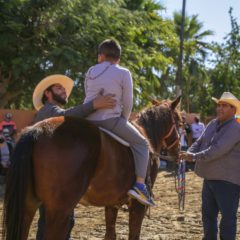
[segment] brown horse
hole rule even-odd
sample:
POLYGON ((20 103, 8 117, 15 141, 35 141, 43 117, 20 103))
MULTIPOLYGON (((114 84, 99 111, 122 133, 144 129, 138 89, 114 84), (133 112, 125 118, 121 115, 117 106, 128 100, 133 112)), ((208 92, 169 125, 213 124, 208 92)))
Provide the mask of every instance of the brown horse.
MULTIPOLYGON (((139 239, 142 221, 147 208, 134 200, 128 198, 127 191, 131 188, 135 181, 133 156, 130 149, 110 137, 88 121, 83 119, 58 117, 45 120, 25 129, 16 146, 12 158, 12 165, 9 171, 4 201, 3 234, 3 240, 26 240, 32 220, 38 207, 43 204, 46 215, 46 225, 44 235, 44 240, 65 240, 68 230, 69 216, 79 201, 86 205, 105 206, 106 226, 106 232, 105 239, 116 239, 115 224, 118 210, 117 206, 129 203, 129 239, 139 239)), ((142 111, 135 122, 144 135, 148 137, 151 149, 154 151, 149 169, 149 177, 152 187, 158 173, 158 154, 163 144, 176 155, 179 143, 177 128, 177 123, 180 118, 175 109, 179 102, 180 98, 173 101, 166 101, 142 111)))

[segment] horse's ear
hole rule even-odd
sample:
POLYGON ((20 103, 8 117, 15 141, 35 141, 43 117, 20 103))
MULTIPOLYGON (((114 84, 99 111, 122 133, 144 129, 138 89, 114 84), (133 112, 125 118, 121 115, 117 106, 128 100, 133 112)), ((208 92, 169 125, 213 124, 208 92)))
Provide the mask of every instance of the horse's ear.
POLYGON ((153 105, 160 105, 160 101, 156 100, 157 99, 152 99, 151 102, 153 105))
POLYGON ((160 103, 161 102, 156 99, 150 96, 148 97, 152 104, 155 105, 159 105, 160 103))
POLYGON ((179 96, 173 101, 172 101, 171 105, 171 109, 174 110, 175 110, 175 109, 179 104, 181 99, 181 95, 179 96))

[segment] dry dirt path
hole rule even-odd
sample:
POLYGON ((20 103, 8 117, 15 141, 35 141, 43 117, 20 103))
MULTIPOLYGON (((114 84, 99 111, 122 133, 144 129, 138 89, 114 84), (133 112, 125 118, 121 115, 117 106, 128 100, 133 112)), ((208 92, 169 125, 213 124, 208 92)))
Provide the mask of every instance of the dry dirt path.
MULTIPOLYGON (((157 205, 156 207, 151 209, 150 218, 146 217, 143 222, 141 237, 141 240, 200 240, 202 236, 201 211, 200 212, 201 196, 201 190, 202 180, 193 173, 189 171, 186 175, 186 197, 185 212, 179 212, 178 207, 178 199, 175 190, 174 179, 172 175, 166 172, 160 172, 154 187, 154 192, 157 205)), ((105 229, 104 218, 104 212, 102 208, 90 207, 85 207, 78 205, 75 212, 76 223, 72 233, 72 238, 75 240, 99 240, 104 238, 105 229)), ((127 239, 128 233, 128 214, 120 209, 117 224, 117 230, 118 240, 123 240, 127 239)), ((38 216, 36 216, 31 228, 29 239, 33 240, 36 232, 36 221, 38 216)), ((238 235, 237 240, 240 240, 240 210, 238 213, 238 235)), ((2 201, 0 205, 2 211, 2 201)), ((3 192, 2 188, 0 194, 3 192)))

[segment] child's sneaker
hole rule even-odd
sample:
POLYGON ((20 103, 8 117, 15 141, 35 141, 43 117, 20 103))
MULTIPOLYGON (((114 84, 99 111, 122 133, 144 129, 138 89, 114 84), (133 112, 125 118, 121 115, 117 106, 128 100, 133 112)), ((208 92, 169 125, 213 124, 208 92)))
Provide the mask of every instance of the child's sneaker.
POLYGON ((134 198, 144 205, 152 206, 156 205, 155 204, 150 195, 145 184, 137 183, 135 183, 134 187, 128 191, 128 195, 133 198, 134 198))

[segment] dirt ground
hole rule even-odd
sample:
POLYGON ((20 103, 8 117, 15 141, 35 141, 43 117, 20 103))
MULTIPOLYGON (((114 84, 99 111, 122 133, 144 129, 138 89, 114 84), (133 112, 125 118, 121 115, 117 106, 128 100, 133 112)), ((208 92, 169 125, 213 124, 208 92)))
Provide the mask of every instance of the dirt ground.
MULTIPOLYGON (((201 190, 202 180, 196 176, 193 172, 186 173, 186 200, 185 209, 182 213, 178 209, 178 198, 175 189, 174 178, 171 173, 165 171, 159 172, 159 174, 154 189, 155 199, 157 206, 150 209, 150 217, 146 216, 143 222, 141 237, 142 240, 184 240, 188 239, 195 240, 200 240, 202 237, 202 229, 200 205, 201 205, 201 190)), ((86 207, 78 205, 75 210, 76 223, 72 233, 72 238, 75 240, 99 240, 104 238, 105 229, 104 218, 104 211, 102 208, 90 207, 86 207)), ((119 213, 116 230, 117 230, 118 240, 123 240, 128 239, 128 213, 120 210, 119 213)), ((36 215, 30 231, 29 239, 34 240, 36 229, 37 213, 36 215)), ((240 240, 240 209, 238 215, 238 235, 237 240, 240 240)), ((0 206, 0 211, 2 211, 2 207, 3 185, 1 185, 0 192, 1 201, 0 206)))

